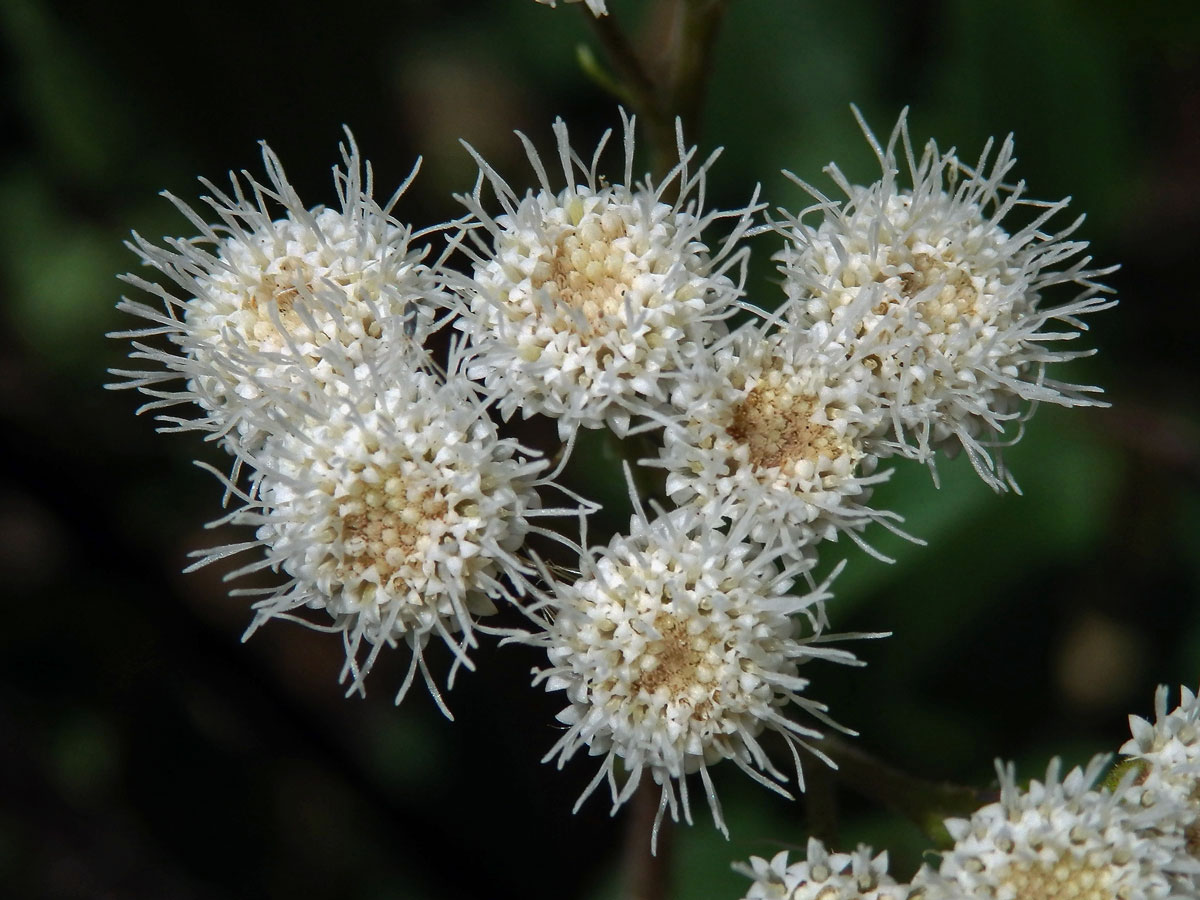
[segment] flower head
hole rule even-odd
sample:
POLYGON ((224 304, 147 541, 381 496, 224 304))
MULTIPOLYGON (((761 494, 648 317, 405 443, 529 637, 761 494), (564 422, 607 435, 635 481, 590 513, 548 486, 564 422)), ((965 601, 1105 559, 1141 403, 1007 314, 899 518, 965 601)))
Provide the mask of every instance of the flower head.
POLYGON ((997 489, 1007 477, 1001 461, 986 448, 1016 439, 1009 426, 1024 420, 1033 404, 1103 405, 1091 395, 1099 389, 1047 379, 1046 366, 1088 354, 1055 348, 1054 343, 1074 339, 1084 327, 1078 317, 1113 305, 1097 278, 1113 270, 1088 270, 1089 258, 1076 259, 1088 245, 1069 238, 1083 218, 1056 232, 1047 232, 1048 223, 1068 203, 1027 200, 1024 185, 1005 183, 1014 164, 1012 136, 1004 141, 992 161, 990 140, 973 168, 928 142, 918 162, 913 153, 904 113, 884 148, 859 118, 883 170, 882 179, 867 187, 851 184, 833 164, 827 169, 847 199, 836 203, 805 184, 823 218, 814 226, 790 215, 780 228, 788 242, 778 257, 788 296, 787 316, 802 328, 825 322, 854 340, 867 339, 888 349, 875 360, 876 392, 886 399, 895 450, 928 462, 934 450, 965 448, 977 471, 997 489), (1064 282, 1080 288, 1075 298, 1059 306, 1045 306, 1042 292, 1064 282), (901 186, 896 145, 900 144, 907 160, 911 187, 901 186), (1003 224, 1028 209, 1028 221, 1003 224))
MULTIPOLYGON (((265 593, 248 634, 272 618, 294 619, 297 609, 324 609, 344 638, 351 690, 358 690, 382 648, 406 642, 414 654, 398 703, 420 668, 437 702, 442 703, 424 662, 423 649, 431 636, 438 636, 455 652, 455 667, 471 665, 466 653, 475 645, 474 618, 495 612, 494 600, 520 590, 527 568, 516 556, 539 505, 535 477, 547 464, 545 460, 520 458, 515 442, 502 439, 467 381, 452 370, 447 381, 432 371, 413 367, 404 377, 350 379, 333 398, 322 394, 313 415, 270 437, 252 460, 258 470, 244 508, 229 517, 235 523, 257 526, 256 541, 230 549, 264 548, 265 558, 240 570, 281 569, 289 579, 278 588, 243 593, 265 593)), ((201 564, 228 554, 226 548, 207 553, 201 564)))
POLYGON ((786 716, 792 704, 826 723, 825 706, 803 694, 807 684, 798 667, 819 657, 853 665, 856 657, 846 651, 825 646, 824 585, 804 595, 789 595, 794 576, 811 568, 811 558, 780 571, 772 556, 760 554, 737 533, 726 535, 715 531, 689 511, 681 510, 648 522, 641 513, 632 520, 630 534, 584 554, 581 574, 572 584, 550 579, 553 593, 547 600, 550 622, 528 641, 545 647, 551 664, 537 673, 535 681, 565 692, 569 704, 557 717, 568 728, 547 755, 563 765, 582 748, 605 759, 580 803, 607 777, 615 810, 631 795, 645 773, 663 788, 658 817, 669 807, 673 819, 679 817, 674 782, 678 782, 684 817, 691 821, 686 776, 699 771, 715 821, 725 830, 707 767, 727 758, 760 783, 786 795, 778 783, 787 780, 766 755, 757 738, 766 728, 779 732, 793 749, 798 780, 801 776, 795 748, 821 732, 786 716), (615 765, 619 759, 630 776, 622 789, 617 788, 615 765))
POLYGON ((204 412, 200 419, 163 418, 173 429, 198 429, 231 438, 233 450, 255 451, 267 435, 260 427, 274 403, 304 383, 320 385, 338 379, 330 370, 329 353, 352 364, 422 341, 434 324, 438 307, 448 303, 432 270, 421 261, 427 249, 411 247, 412 230, 393 219, 390 211, 413 176, 382 206, 373 197, 373 176, 348 132, 348 144, 341 147, 344 168, 333 169, 340 208, 306 207, 290 184, 276 155, 263 143, 267 185, 243 172, 244 184, 234 175, 230 194, 201 179, 213 195, 203 198, 219 222, 215 225, 177 198, 167 195, 201 233, 193 239, 167 239, 161 247, 136 234, 130 246, 146 264, 174 283, 175 291, 131 273, 123 280, 160 299, 164 311, 127 299, 118 308, 154 322, 153 327, 116 336, 166 335, 176 349, 169 351, 135 342, 135 356, 163 367, 153 372, 116 372, 131 379, 121 387, 136 387, 156 399, 142 408, 154 409, 194 400, 204 412), (167 390, 163 386, 178 378, 187 381, 183 390, 167 390))
POLYGON ((1146 814, 1133 814, 1122 800, 1123 785, 1115 792, 1095 790, 1094 785, 1106 766, 1106 757, 1096 757, 1086 769, 1074 769, 1059 781, 1059 760, 1051 762, 1044 782, 1033 781, 1025 792, 1017 787, 1014 768, 999 766, 1001 799, 976 811, 969 819, 949 819, 945 824, 956 844, 943 855, 939 871, 922 870, 914 881, 931 899, 990 896, 1002 900, 1057 900, 1069 897, 1144 900, 1167 897, 1171 892, 1163 867, 1171 861, 1171 853, 1160 843, 1143 836, 1142 829, 1149 820, 1146 814))
POLYGON ((899 885, 888 875, 888 857, 886 851, 874 856, 867 846, 860 846, 853 854, 829 852, 821 841, 810 837, 805 860, 789 864, 787 851, 781 851, 769 861, 753 856, 748 865, 738 864, 735 868, 754 880, 743 900, 905 900, 909 892, 907 885, 899 885))
POLYGON ((756 207, 727 213, 702 211, 706 173, 716 153, 694 172, 690 166, 696 150, 685 150, 679 137, 680 164, 659 184, 633 184, 634 121, 624 117, 623 183, 611 183, 599 173, 600 157, 610 135, 606 132, 588 165, 571 148, 567 128, 560 119, 553 125, 565 188, 555 189, 533 145, 520 134, 541 187, 522 196, 472 150, 482 172, 473 195, 458 197, 475 219, 461 243, 473 259, 473 277, 458 285, 466 309, 455 323, 473 342, 475 358, 467 374, 482 381, 506 419, 519 408, 526 417, 538 412, 556 418, 563 438, 581 428, 610 427, 623 434, 632 415, 664 405, 671 386, 702 348, 722 333, 741 290, 726 273, 744 259, 745 251, 734 250, 756 207), (702 234, 716 218, 735 217, 733 232, 713 254, 702 234), (486 179, 504 211, 495 218, 486 211, 481 190, 486 179))
POLYGON ((876 460, 866 442, 880 426, 883 416, 870 371, 863 365, 868 349, 860 346, 850 358, 823 323, 805 331, 786 326, 776 331, 746 324, 715 352, 702 358, 672 392, 674 410, 664 432, 664 445, 658 459, 641 461, 667 470, 666 489, 675 502, 693 509, 704 519, 749 517, 749 538, 770 548, 780 544, 794 552, 845 532, 861 544, 858 534, 869 522, 897 518, 893 514, 874 511, 866 505, 873 485, 885 479, 888 473, 874 474, 876 460))
POLYGON ((1190 870, 1190 891, 1194 893, 1200 886, 1200 700, 1194 692, 1185 687, 1180 687, 1180 705, 1168 711, 1169 689, 1164 685, 1158 688, 1155 699, 1156 715, 1153 724, 1137 716, 1129 716, 1132 736, 1120 749, 1121 753, 1135 763, 1138 775, 1129 792, 1132 806, 1157 810, 1159 814, 1154 827, 1157 832, 1181 839, 1180 867, 1190 870))

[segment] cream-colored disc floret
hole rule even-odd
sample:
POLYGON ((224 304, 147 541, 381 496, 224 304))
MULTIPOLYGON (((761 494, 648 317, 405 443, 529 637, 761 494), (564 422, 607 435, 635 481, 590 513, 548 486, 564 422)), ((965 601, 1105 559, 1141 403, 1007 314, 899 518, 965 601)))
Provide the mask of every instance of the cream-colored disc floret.
POLYGON ((460 241, 473 261, 472 277, 458 283, 466 311, 454 324, 471 339, 474 357, 467 373, 482 382, 506 419, 519 409, 524 416, 540 413, 556 418, 564 439, 578 428, 610 427, 623 434, 632 415, 661 409, 679 373, 711 342, 725 333, 724 322, 734 311, 739 288, 725 272, 745 257, 734 245, 750 223, 755 207, 730 213, 702 213, 697 204, 711 158, 694 173, 689 168, 694 152, 680 148, 681 164, 659 185, 632 183, 633 122, 625 120, 625 183, 612 185, 596 171, 604 139, 589 168, 572 153, 564 123, 554 124, 566 189, 552 188, 540 158, 525 142, 542 187, 521 197, 477 155, 476 159, 504 211, 493 218, 487 211, 480 191, 459 198, 478 221, 460 241), (715 219, 734 216, 734 233, 712 254, 702 233, 715 219))
MULTIPOLYGON (((380 599, 380 595, 415 600, 414 609, 424 608, 423 594, 431 586, 424 562, 455 529, 465 531, 478 508, 471 500, 458 500, 450 482, 429 478, 413 460, 381 461, 376 464, 357 462, 351 465, 352 481, 333 487, 340 534, 334 540, 342 545, 342 554, 332 554, 323 575, 328 575, 330 590, 347 609, 359 609, 380 599)), ((464 575, 469 582, 480 560, 476 558, 463 560, 464 575)))
POLYGON ((1087 270, 1088 258, 1076 259, 1088 245, 1069 238, 1079 222, 1048 235, 1046 225, 1068 202, 1043 203, 1023 198, 1024 186, 1005 182, 1014 162, 1011 136, 990 161, 991 141, 973 169, 929 142, 918 162, 912 152, 903 114, 885 149, 862 124, 883 170, 882 179, 866 187, 851 184, 833 164, 827 169, 847 198, 837 203, 799 181, 815 197, 822 219, 814 226, 791 216, 779 228, 787 243, 777 257, 788 299, 785 315, 802 330, 823 323, 851 356, 860 342, 875 344, 872 393, 884 399, 889 415, 876 438, 892 440, 888 450, 930 462, 932 451, 965 448, 980 474, 997 489, 1008 483, 1001 461, 987 449, 1016 438, 1011 425, 1027 414, 1032 404, 1097 405, 1094 388, 1047 379, 1046 366, 1085 354, 1057 349, 1054 343, 1077 337, 1081 316, 1113 305, 1096 279, 1112 270, 1087 270), (1069 283, 1078 286, 1074 300, 1046 309, 1042 295, 1048 287, 1069 283), (910 161, 911 188, 898 184, 897 143, 910 161), (1027 219, 1007 229, 1001 223, 1021 206, 1031 210, 1027 219))
POLYGON ((1107 767, 1107 757, 1098 757, 1085 769, 1074 769, 1060 781, 1058 760, 1051 763, 1044 782, 1033 781, 1025 791, 1018 788, 1013 767, 998 767, 1001 779, 1001 800, 978 809, 969 819, 949 819, 945 824, 956 844, 943 854, 939 869, 923 869, 913 881, 930 900, 981 896, 1025 900, 1157 900, 1172 894, 1168 874, 1173 853, 1169 844, 1147 837, 1144 830, 1156 814, 1133 810, 1124 800, 1128 779, 1114 791, 1094 787, 1107 767))
POLYGON ((198 278, 199 294, 189 305, 184 318, 197 338, 219 348, 224 335, 233 332, 246 350, 257 353, 288 353, 290 338, 306 356, 314 356, 323 342, 340 339, 346 343, 380 336, 380 325, 371 306, 383 302, 386 313, 399 314, 388 306, 378 256, 389 239, 400 237, 400 229, 391 225, 379 235, 380 241, 365 241, 339 211, 325 209, 317 211, 302 222, 292 218, 277 220, 258 231, 228 239, 217 248, 220 266, 198 278), (336 319, 317 301, 321 296, 343 313, 336 319))
POLYGON ((747 448, 748 463, 759 471, 778 467, 783 475, 794 473, 800 465, 818 466, 822 461, 835 462, 842 457, 856 455, 856 448, 828 423, 831 411, 823 405, 815 394, 798 390, 786 378, 781 366, 776 365, 762 373, 754 388, 732 409, 732 420, 725 430, 732 439, 747 448))
POLYGON ((713 712, 713 696, 719 685, 725 641, 721 631, 697 617, 689 619, 677 612, 659 612, 647 623, 645 643, 630 671, 613 674, 597 683, 597 692, 611 697, 620 695, 627 685, 631 703, 631 718, 642 722, 671 708, 686 719, 699 723, 706 722, 713 712))
POLYGON ((674 409, 659 457, 642 463, 667 470, 666 488, 673 500, 707 518, 747 519, 750 540, 800 553, 806 546, 848 532, 854 541, 869 522, 893 520, 896 516, 868 508, 871 486, 887 476, 874 473, 874 460, 862 440, 876 431, 882 416, 878 399, 869 394, 871 374, 861 361, 847 360, 840 346, 829 352, 822 342, 823 326, 804 332, 788 328, 773 333, 745 325, 719 351, 700 360, 672 394, 674 409))
POLYGON ((136 235, 131 246, 143 261, 175 282, 183 297, 132 274, 124 280, 160 298, 166 314, 126 299, 119 307, 159 324, 133 336, 166 333, 179 350, 171 353, 141 346, 135 356, 163 364, 164 372, 120 372, 135 379, 129 383, 158 398, 148 409, 194 400, 204 412, 202 420, 172 420, 178 427, 212 431, 226 436, 234 452, 255 452, 272 429, 274 407, 324 390, 353 368, 422 341, 434 325, 437 308, 450 305, 433 271, 421 262, 426 250, 410 247, 411 230, 391 217, 399 192, 383 207, 372 196, 371 173, 352 141, 343 150, 344 168, 333 171, 341 208, 305 208, 269 147, 262 148, 269 184, 260 184, 246 173, 247 187, 234 177, 231 196, 204 182, 214 195, 204 198, 222 224, 203 225, 204 216, 172 197, 175 203, 202 232, 196 239, 166 241, 162 248, 136 235), (166 394, 158 385, 182 377, 187 390, 166 394))
POLYGON ((805 267, 821 287, 796 307, 794 319, 826 322, 835 328, 852 328, 860 338, 878 328, 918 333, 931 349, 946 353, 956 349, 948 339, 966 329, 1009 329, 1014 319, 1028 314, 1036 297, 1029 283, 1029 273, 1005 251, 1012 238, 997 225, 988 221, 977 204, 951 205, 949 198, 943 198, 944 210, 919 202, 911 192, 879 198, 877 188, 854 188, 846 208, 853 211, 840 221, 825 220, 799 254, 782 253, 780 257, 785 266, 805 267), (865 315, 854 303, 863 290, 875 291, 874 303, 865 315))
POLYGON ((406 568, 436 541, 435 531, 445 526, 451 512, 444 485, 409 484, 405 477, 404 466, 394 464, 380 472, 376 470, 377 483, 357 500, 344 504, 340 511, 346 557, 341 576, 343 583, 374 569, 383 585, 390 590, 407 587, 406 568))
POLYGON ((548 463, 519 457, 514 442, 500 439, 484 408, 456 375, 446 382, 434 372, 415 368, 393 382, 346 382, 335 394, 348 400, 326 400, 318 416, 270 438, 253 461, 257 468, 253 503, 238 519, 255 526, 268 564, 291 578, 258 604, 252 631, 273 617, 293 618, 296 609, 324 609, 344 636, 351 689, 358 690, 382 648, 404 641, 414 652, 405 691, 418 666, 437 697, 423 660, 422 652, 430 637, 439 637, 456 653, 456 665, 470 665, 466 652, 475 645, 474 619, 495 612, 493 600, 521 590, 526 568, 515 555, 529 529, 528 518, 539 513, 535 477, 548 463))
POLYGON ((569 728, 547 755, 563 764, 582 748, 605 759, 584 798, 607 776, 615 809, 628 798, 644 773, 663 787, 663 806, 676 818, 680 800, 686 819, 691 817, 685 776, 700 771, 715 819, 722 822, 706 767, 727 758, 770 787, 786 779, 760 748, 757 736, 768 728, 801 745, 819 732, 785 716, 790 704, 823 717, 824 707, 802 694, 807 683, 797 672, 800 665, 815 657, 853 664, 853 655, 822 644, 824 589, 800 596, 788 594, 794 575, 811 567, 811 558, 782 572, 771 557, 682 510, 648 524, 640 517, 633 520, 629 537, 617 535, 608 547, 589 552, 582 575, 571 584, 553 582, 546 631, 529 639, 545 648, 551 664, 535 678, 551 690, 564 690, 569 704, 557 717, 569 728), (619 759, 630 776, 623 789, 617 790, 614 765, 619 759))
POLYGON ((1070 856, 1054 860, 1030 862, 1020 861, 1010 864, 1005 876, 998 880, 997 892, 1017 897, 1043 900, 1117 900, 1112 869, 1103 859, 1094 861, 1070 856))
POLYGON ((649 250, 647 237, 631 239, 629 232, 637 227, 625 220, 619 210, 585 202, 583 197, 575 196, 568 201, 568 219, 576 224, 562 229, 549 252, 549 258, 538 259, 530 281, 533 291, 544 289, 560 302, 555 304, 569 320, 555 323, 564 329, 582 325, 581 331, 586 337, 602 328, 607 319, 623 312, 625 295, 631 290, 639 272, 633 262, 649 250), (571 313, 578 311, 584 317, 582 322, 571 313))
POLYGON ((599 385, 616 382, 617 387, 631 392, 640 367, 676 368, 669 349, 693 349, 702 331, 706 303, 703 277, 688 277, 688 269, 702 269, 708 262, 694 253, 681 261, 674 234, 682 222, 665 203, 648 207, 624 190, 606 186, 597 193, 575 190, 564 192, 553 209, 538 208, 537 236, 502 233, 497 239, 497 260, 475 274, 479 292, 473 295, 472 311, 514 350, 517 363, 533 368, 558 370, 595 403, 601 402, 599 385), (509 282, 509 272, 532 270, 515 285, 509 282))

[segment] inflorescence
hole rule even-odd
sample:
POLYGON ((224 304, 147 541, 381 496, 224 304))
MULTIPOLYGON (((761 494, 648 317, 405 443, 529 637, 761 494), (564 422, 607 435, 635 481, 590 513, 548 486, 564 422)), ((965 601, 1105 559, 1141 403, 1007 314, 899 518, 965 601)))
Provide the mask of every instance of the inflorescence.
MULTIPOLYGON (((125 298, 119 307, 149 324, 123 334, 147 369, 114 372, 146 396, 164 431, 198 430, 233 456, 231 470, 218 473, 232 507, 219 523, 251 527, 252 539, 199 552, 197 566, 245 553, 252 557, 229 577, 257 574, 249 633, 278 618, 341 634, 346 649, 343 683, 359 694, 380 652, 403 645, 410 656, 398 703, 418 675, 449 716, 425 654, 445 647, 451 681, 487 635, 545 651, 533 683, 562 694, 564 732, 545 757, 561 766, 582 750, 602 761, 583 798, 607 782, 614 812, 646 777, 661 788, 658 814, 690 820, 689 776, 697 775, 716 823, 725 828, 709 768, 726 759, 778 793, 793 776, 802 790, 801 751, 821 758, 823 728, 838 727, 809 689, 806 665, 858 659, 830 632, 830 583, 813 575, 819 552, 841 536, 869 550, 872 524, 899 532, 900 516, 870 503, 894 456, 933 465, 937 455, 965 451, 980 476, 997 490, 1013 484, 998 451, 1017 440, 1035 404, 1099 405, 1095 388, 1054 380, 1049 367, 1082 354, 1058 346, 1080 335, 1081 317, 1113 304, 1073 231, 1052 223, 1067 203, 1033 201, 1007 181, 1014 163, 1010 138, 969 165, 931 143, 915 154, 903 113, 885 146, 862 125, 881 167, 880 179, 863 187, 828 169, 844 200, 804 184, 816 204, 770 216, 756 193, 736 209, 709 208, 705 187, 718 153, 701 160, 678 131, 678 163, 661 178, 635 177, 635 121, 621 114, 619 182, 600 175, 609 134, 582 157, 559 120, 548 161, 523 134, 533 183, 507 180, 469 146, 480 173, 457 221, 418 230, 395 217, 407 181, 383 203, 349 133, 335 174, 336 207, 305 206, 264 144, 265 181, 244 172, 194 208, 172 198, 197 235, 154 243, 136 234, 129 246, 151 272, 124 279, 158 305, 125 298), (581 430, 606 430, 655 449, 624 468, 636 516, 604 545, 589 545, 586 524, 598 504, 566 488, 562 475, 581 430), (783 297, 746 299, 750 241, 773 235, 783 297), (514 437, 517 415, 553 418, 561 447, 543 455, 514 437), (633 488, 665 475, 659 495, 633 488), (789 766, 771 758, 779 747, 791 748, 789 766)), ((1157 896, 1166 876, 1140 862, 1193 841, 1195 815, 1160 813, 1194 795, 1195 701, 1136 729, 1129 752, 1149 774, 1115 794, 1095 790, 1096 767, 1020 792, 1006 769, 1001 804, 948 826, 960 843, 922 883, 932 897, 983 889, 1005 898, 1051 878, 1106 880, 1123 900, 1157 896), (1063 805, 1084 837, 1049 835, 1033 820, 1063 805)), ((830 854, 814 843, 806 863, 753 861, 754 897, 862 896, 898 897, 883 856, 830 854)))
POLYGON ((944 824, 954 844, 922 867, 909 883, 899 884, 889 875, 886 852, 873 857, 870 848, 860 846, 855 854, 830 853, 820 841, 810 839, 806 859, 792 863, 786 850, 769 860, 756 857, 734 867, 753 880, 743 900, 959 900, 963 898, 992 898, 1008 900, 1159 900, 1197 897, 1200 884, 1200 844, 1195 837, 1200 814, 1200 735, 1196 727, 1198 707, 1195 694, 1184 687, 1180 705, 1168 713, 1165 685, 1157 693, 1155 723, 1131 715, 1132 739, 1120 748, 1127 761, 1104 780, 1111 757, 1102 755, 1062 776, 1060 760, 1052 760, 1044 779, 1019 786, 1013 766, 997 762, 1000 798, 979 808, 967 818, 948 818, 944 824))

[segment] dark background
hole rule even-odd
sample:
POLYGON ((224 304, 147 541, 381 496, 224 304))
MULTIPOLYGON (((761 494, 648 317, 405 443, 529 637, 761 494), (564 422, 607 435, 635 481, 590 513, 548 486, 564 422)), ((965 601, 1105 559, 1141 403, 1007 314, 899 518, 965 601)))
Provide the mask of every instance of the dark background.
MULTIPOLYGON (((552 117, 564 115, 587 154, 600 130, 617 122, 614 104, 578 74, 573 49, 589 37, 582 9, 546 9, 530 1, 164 4, 150 15, 125 0, 99 4, 0 0, 0 415, 4 477, 0 489, 0 895, 16 897, 606 898, 616 896, 622 827, 598 797, 572 818, 569 806, 594 769, 581 759, 561 773, 537 761, 553 742, 557 699, 526 687, 535 656, 519 649, 485 652, 448 697, 459 721, 447 723, 419 689, 398 710, 389 703, 403 660, 377 669, 368 701, 341 699, 337 639, 277 623, 240 645, 249 613, 211 570, 181 576, 189 551, 239 537, 202 529, 220 510, 217 482, 189 462, 196 456, 222 466, 219 452, 190 436, 157 436, 134 395, 101 390, 128 348, 101 335, 133 325, 113 310, 134 257, 121 246, 132 228, 152 238, 191 232, 158 190, 195 200, 200 173, 219 181, 231 167, 261 171, 255 141, 267 139, 310 204, 333 201, 329 174, 343 122, 351 126, 386 195, 422 154, 425 168, 397 214, 420 225, 458 214, 449 192, 469 189, 475 175, 460 136, 515 178, 526 178, 514 127, 547 148, 552 117)), ((1088 342, 1102 351, 1069 374, 1107 387, 1112 410, 1042 410, 1010 461, 1026 495, 994 497, 963 464, 945 466, 940 494, 922 469, 903 468, 877 501, 904 514, 927 548, 877 542, 899 557, 890 568, 854 553, 830 609, 837 630, 893 630, 891 639, 858 646, 867 669, 814 668, 812 688, 870 751, 917 776, 987 786, 998 755, 1036 776, 1054 753, 1076 762, 1123 742, 1128 712, 1148 713, 1155 684, 1196 684, 1200 669, 1200 509, 1196 358, 1200 159, 1200 7, 1193 2, 1133 4, 1116 0, 734 0, 717 48, 702 145, 727 147, 710 183, 717 204, 743 204, 759 180, 774 204, 799 205, 800 193, 777 174, 783 166, 820 185, 830 158, 859 181, 878 175, 847 106, 855 101, 881 134, 909 104, 914 135, 977 154, 987 136, 1016 132, 1021 176, 1035 198, 1073 197, 1098 264, 1122 263, 1111 279, 1122 305, 1095 318, 1088 342)), ((678 899, 735 898, 747 883, 728 862, 805 842, 805 806, 768 795, 729 766, 716 769, 734 840, 725 844, 704 816, 677 840, 678 899)), ((840 845, 890 846, 898 876, 912 874, 926 839, 895 813, 839 788, 840 845)), ((758 243, 752 300, 774 304, 769 237, 758 243)), ((638 0, 612 0, 618 12, 635 18, 638 0)))

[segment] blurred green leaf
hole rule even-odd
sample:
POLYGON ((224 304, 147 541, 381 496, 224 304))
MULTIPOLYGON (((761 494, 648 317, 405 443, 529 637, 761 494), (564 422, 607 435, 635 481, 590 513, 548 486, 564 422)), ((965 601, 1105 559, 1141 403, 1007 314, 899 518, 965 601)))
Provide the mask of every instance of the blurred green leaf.
POLYGON ((33 124, 53 163, 75 177, 95 183, 111 173, 110 166, 120 154, 119 143, 123 135, 129 132, 127 110, 106 88, 109 82, 100 76, 94 63, 86 59, 80 48, 55 17, 52 7, 37 0, 7 0, 0 4, 0 33, 17 65, 22 90, 17 94, 23 102, 25 114, 33 124))
POLYGON ((125 250, 109 231, 66 216, 52 189, 30 173, 17 170, 0 177, 0 205, 8 212, 0 226, 0 266, 9 274, 10 313, 22 337, 53 365, 86 368, 102 351, 104 327, 112 321, 112 309, 121 290, 115 276, 125 262, 125 250))

